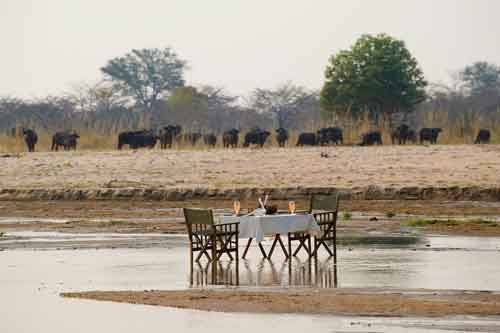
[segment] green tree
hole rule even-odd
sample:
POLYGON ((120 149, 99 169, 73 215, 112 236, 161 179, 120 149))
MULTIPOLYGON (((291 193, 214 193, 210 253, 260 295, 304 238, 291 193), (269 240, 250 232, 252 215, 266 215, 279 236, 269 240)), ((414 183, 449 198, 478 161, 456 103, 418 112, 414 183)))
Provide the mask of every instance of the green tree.
POLYGON ((471 65, 465 67, 459 74, 459 78, 472 95, 479 95, 492 90, 500 90, 500 66, 483 61, 480 62, 476 62, 471 65))
POLYGON ((163 49, 149 49, 133 50, 122 57, 118 57, 111 60, 101 69, 106 79, 112 82, 115 89, 119 90, 123 96, 128 96, 134 99, 137 104, 148 111, 152 111, 155 105, 160 99, 168 96, 170 92, 176 88, 184 86, 184 71, 186 67, 186 62, 180 59, 177 55, 170 47, 163 49))
POLYGON ((365 112, 369 112, 370 116, 378 122, 379 116, 386 117, 390 120, 390 115, 400 112, 409 112, 416 105, 425 100, 425 88, 427 84, 416 60, 406 47, 404 42, 393 38, 385 34, 377 35, 364 35, 348 50, 344 50, 330 57, 325 73, 325 82, 320 94, 320 101, 323 108, 337 113, 357 117, 365 112))

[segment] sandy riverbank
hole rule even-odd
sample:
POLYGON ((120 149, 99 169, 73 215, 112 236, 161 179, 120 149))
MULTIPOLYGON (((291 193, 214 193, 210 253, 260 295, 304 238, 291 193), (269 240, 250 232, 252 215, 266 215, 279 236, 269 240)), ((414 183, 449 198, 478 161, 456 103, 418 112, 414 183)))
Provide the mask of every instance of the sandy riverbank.
POLYGON ((92 152, 88 151, 22 154, 17 157, 0 158, 2 166, 0 170, 1 188, 32 189, 85 189, 120 188, 124 187, 165 189, 170 188, 206 188, 210 189, 233 188, 271 188, 297 186, 306 187, 337 187, 352 188, 373 185, 384 187, 464 187, 468 186, 491 187, 500 186, 500 145, 447 145, 443 146, 402 146, 354 147, 242 149, 228 150, 221 149, 201 151, 161 151, 157 150, 92 152), (321 158, 322 151, 328 151, 329 158, 321 158))
POLYGON ((161 306, 219 312, 277 313, 336 315, 377 316, 414 316, 437 317, 456 315, 500 316, 500 294, 492 292, 483 292, 473 291, 469 292, 434 290, 391 290, 345 289, 338 290, 324 289, 317 290, 296 290, 265 292, 220 290, 156 291, 143 292, 137 291, 119 291, 111 292, 101 291, 77 293, 65 293, 61 296, 97 300, 161 306))

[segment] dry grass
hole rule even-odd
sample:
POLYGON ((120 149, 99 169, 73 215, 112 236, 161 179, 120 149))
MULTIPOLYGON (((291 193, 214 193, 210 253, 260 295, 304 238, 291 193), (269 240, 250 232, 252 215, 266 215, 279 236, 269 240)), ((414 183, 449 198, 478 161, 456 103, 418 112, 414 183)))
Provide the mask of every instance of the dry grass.
MULTIPOLYGON (((500 143, 500 121, 488 122, 477 119, 465 122, 459 118, 454 124, 446 126, 441 125, 448 122, 443 113, 439 112, 426 112, 424 119, 424 127, 442 127, 443 131, 440 135, 438 141, 441 144, 473 144, 477 133, 482 128, 489 128, 492 134, 491 143, 500 143)), ((339 125, 344 129, 344 144, 349 145, 359 144, 362 134, 375 130, 381 130, 384 144, 391 144, 390 131, 387 126, 374 126, 372 122, 367 118, 356 121, 342 121, 343 125, 339 125)), ((101 151, 105 150, 116 149, 117 143, 117 133, 113 133, 108 135, 98 134, 91 131, 78 131, 80 138, 78 142, 78 150, 94 150, 101 151)), ((9 137, 5 135, 0 135, 0 152, 17 153, 25 151, 26 147, 22 137, 16 138, 9 137)), ((173 148, 177 150, 203 150, 214 149, 203 144, 203 139, 200 139, 194 147, 187 143, 183 142, 178 142, 174 143, 173 148)), ((39 141, 36 147, 36 151, 50 151, 52 134, 44 133, 39 133, 39 141)), ((289 137, 288 146, 295 146, 301 132, 314 132, 313 128, 302 131, 291 131, 289 137)), ((271 129, 271 136, 266 143, 265 147, 276 147, 277 143, 275 137, 275 132, 271 129)), ((216 148, 222 148, 222 141, 219 135, 216 148)), ((239 145, 241 146, 244 141, 244 132, 239 137, 239 145)), ((158 143, 156 149, 160 149, 158 143)))

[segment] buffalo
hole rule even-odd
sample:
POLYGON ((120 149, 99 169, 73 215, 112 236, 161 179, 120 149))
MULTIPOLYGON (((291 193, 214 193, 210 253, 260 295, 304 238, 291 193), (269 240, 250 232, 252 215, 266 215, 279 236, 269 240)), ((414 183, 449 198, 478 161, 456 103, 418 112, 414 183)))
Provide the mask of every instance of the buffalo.
POLYGON ((262 148, 270 134, 270 132, 259 128, 255 128, 251 130, 245 135, 244 145, 243 143, 243 147, 247 147, 251 144, 254 144, 260 146, 262 148))
POLYGON ((417 142, 417 136, 415 130, 411 129, 408 132, 407 138, 407 142, 412 142, 410 143, 416 144, 417 142))
POLYGON ((186 133, 182 135, 179 139, 188 144, 195 146, 198 141, 198 140, 202 138, 202 134, 198 132, 193 132, 191 133, 186 133))
POLYGON ((337 127, 329 127, 325 128, 321 128, 318 132, 317 130, 317 139, 319 144, 323 146, 323 145, 336 144, 334 145, 342 144, 343 142, 343 134, 342 129, 341 129, 337 127))
POLYGON ((239 130, 233 128, 233 129, 230 130, 223 133, 222 139, 223 145, 224 148, 228 148, 230 147, 234 148, 238 146, 239 136, 239 130))
POLYGON ((77 144, 77 140, 80 136, 74 131, 66 131, 64 132, 57 132, 53 135, 52 139, 52 143, 51 150, 54 151, 58 151, 59 146, 62 146, 66 151, 71 149, 76 150, 77 144))
POLYGON ((151 149, 155 146, 158 139, 153 130, 140 130, 138 131, 133 131, 123 132, 119 134, 118 139, 118 149, 122 149, 123 145, 128 145, 132 149, 136 149, 144 147, 147 147, 151 149))
POLYGON ((366 134, 362 135, 362 142, 359 144, 362 146, 369 146, 377 144, 382 145, 382 140, 381 133, 378 131, 371 131, 373 132, 364 133, 366 134))
POLYGON ((34 152, 35 150, 35 146, 38 140, 38 137, 35 131, 31 129, 24 129, 23 127, 23 134, 24 140, 27 146, 29 152, 34 152))
POLYGON ((288 140, 289 135, 287 130, 283 128, 279 128, 277 129, 276 130, 276 137, 279 147, 284 147, 288 140))
POLYGON ((203 137, 204 143, 208 146, 215 147, 215 146, 217 142, 217 136, 214 134, 205 134, 203 137))
MULTIPOLYGON (((405 124, 400 124, 391 134, 392 145, 396 143, 396 140, 400 145, 402 144, 406 144, 408 140, 409 141, 413 141, 411 140, 410 139, 410 135, 412 131, 409 127, 409 126, 405 124)), ((414 135, 414 130, 413 133, 414 135)))
POLYGON ((442 130, 441 128, 422 128, 419 133, 420 137, 420 144, 421 144, 425 141, 429 141, 431 145, 432 144, 436 144, 439 134, 442 130))
POLYGON ((315 146, 317 143, 317 138, 315 133, 309 133, 305 132, 307 133, 301 133, 299 136, 296 146, 306 146, 304 145, 315 146))
POLYGON ((476 139, 474 143, 477 144, 487 144, 490 142, 491 134, 489 130, 485 129, 480 129, 477 135, 476 139))
POLYGON ((179 136, 182 130, 182 127, 178 125, 170 125, 160 128, 158 136, 159 138, 160 144, 160 148, 162 149, 171 148, 174 140, 175 139, 179 136))

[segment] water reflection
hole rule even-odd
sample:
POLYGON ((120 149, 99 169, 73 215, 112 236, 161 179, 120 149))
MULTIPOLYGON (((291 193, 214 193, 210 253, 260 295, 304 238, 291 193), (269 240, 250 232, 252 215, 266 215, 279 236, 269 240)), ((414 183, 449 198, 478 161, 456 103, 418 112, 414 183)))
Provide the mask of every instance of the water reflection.
POLYGON ((321 260, 312 258, 306 260, 298 258, 293 258, 292 261, 288 260, 283 260, 261 259, 257 262, 250 260, 241 260, 241 266, 238 271, 234 261, 218 261, 215 272, 212 271, 212 262, 200 262, 194 265, 189 277, 191 287, 202 287, 212 285, 237 286, 272 287, 279 287, 302 286, 322 288, 338 288, 338 268, 333 257, 321 260))

